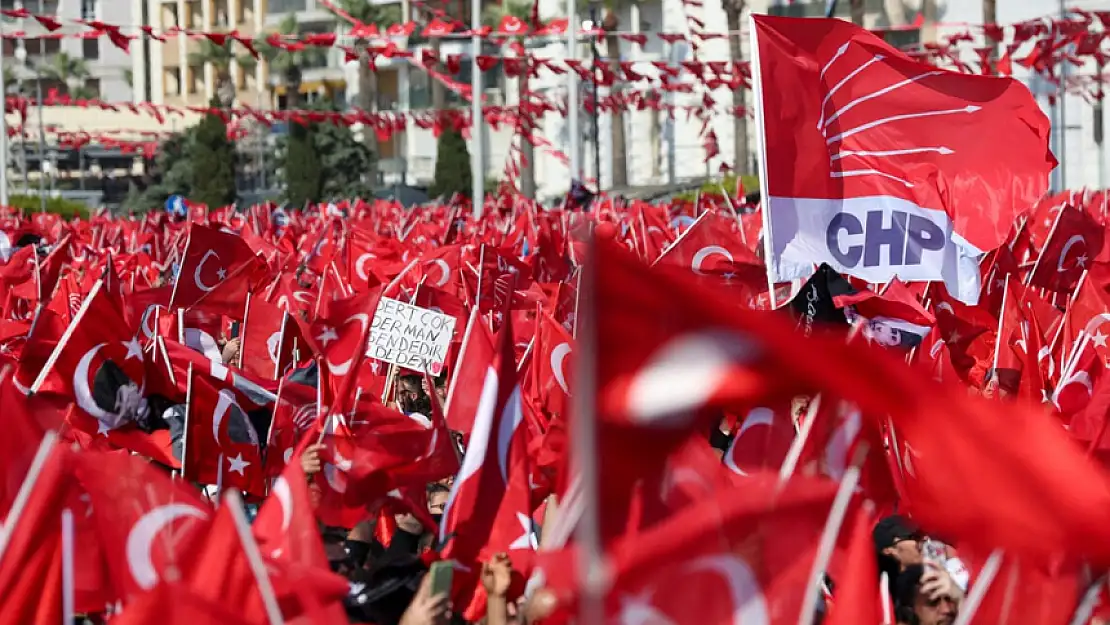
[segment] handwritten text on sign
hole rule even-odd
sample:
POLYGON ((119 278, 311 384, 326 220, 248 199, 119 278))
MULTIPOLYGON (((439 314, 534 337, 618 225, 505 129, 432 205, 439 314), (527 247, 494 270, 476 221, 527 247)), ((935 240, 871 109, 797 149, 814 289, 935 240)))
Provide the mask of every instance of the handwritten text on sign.
POLYGON ((432 310, 414 306, 394 299, 382 297, 373 318, 367 355, 371 357, 409 369, 437 375, 441 372, 453 334, 455 318, 432 310))

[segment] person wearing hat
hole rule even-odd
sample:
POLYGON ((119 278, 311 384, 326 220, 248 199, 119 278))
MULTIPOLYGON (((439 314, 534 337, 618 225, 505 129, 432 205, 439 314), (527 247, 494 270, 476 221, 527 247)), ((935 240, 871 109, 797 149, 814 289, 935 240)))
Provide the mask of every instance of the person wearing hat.
POLYGON ((873 540, 879 565, 879 571, 887 573, 890 579, 894 579, 899 573, 909 566, 922 563, 921 541, 924 536, 917 525, 901 515, 891 515, 880 520, 873 529, 873 540))

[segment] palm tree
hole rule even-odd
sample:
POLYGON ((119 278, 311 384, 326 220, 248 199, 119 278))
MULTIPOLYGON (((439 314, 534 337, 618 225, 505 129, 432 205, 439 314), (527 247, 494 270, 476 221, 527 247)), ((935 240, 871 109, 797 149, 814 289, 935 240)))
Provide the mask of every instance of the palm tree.
MULTIPOLYGON (((997 21, 997 9, 996 0, 983 0, 982 11, 983 25, 994 25, 997 21)), ((996 41, 989 39, 989 35, 983 34, 987 39, 987 46, 989 49, 987 61, 990 65, 991 73, 994 73, 994 60, 996 55, 997 45, 996 41)))
MULTIPOLYGON (((373 56, 366 49, 369 43, 366 39, 359 39, 354 42, 355 47, 359 52, 359 108, 370 113, 376 113, 378 109, 378 99, 379 83, 373 56)), ((366 0, 340 0, 341 8, 361 23, 368 25, 375 25, 381 30, 386 29, 388 25, 402 21, 401 8, 400 4, 379 5, 366 0)), ((369 128, 363 128, 363 140, 371 152, 371 178, 376 179, 377 159, 379 152, 377 135, 369 128)))
MULTIPOLYGON (((281 78, 286 88, 286 108, 295 108, 299 100, 303 69, 307 67, 322 65, 326 60, 327 52, 316 46, 306 46, 298 50, 289 50, 269 45, 263 37, 254 44, 260 55, 268 61, 272 72, 281 78)), ((301 35, 305 34, 294 13, 289 13, 278 25, 278 34, 284 36, 301 35)))
MULTIPOLYGON (((609 0, 606 7, 607 12, 602 22, 602 28, 605 32, 606 52, 614 79, 610 89, 611 100, 619 102, 622 87, 620 61, 620 40, 617 34, 620 28, 621 0, 609 0)), ((619 105, 614 107, 611 116, 611 164, 613 188, 622 188, 628 186, 627 164, 625 144, 624 111, 619 105)), ((597 172, 598 184, 599 189, 601 174, 597 172)))
POLYGON ((864 0, 850 0, 849 6, 850 8, 850 15, 852 23, 858 26, 863 26, 864 18, 864 0))
MULTIPOLYGON (((536 190, 534 163, 534 146, 531 140, 535 125, 535 120, 522 114, 518 114, 517 132, 519 136, 521 153, 520 194, 529 199, 534 199, 536 190)), ((495 29, 505 17, 514 17, 527 24, 531 21, 532 3, 528 0, 506 0, 498 5, 489 5, 483 13, 483 24, 495 29)), ((518 111, 523 112, 528 95, 528 82, 531 68, 526 66, 523 73, 518 80, 518 111)), ((529 57, 525 55, 525 62, 529 57)))
MULTIPOLYGON (((745 88, 740 84, 733 92, 733 105, 739 109, 734 117, 734 150, 733 165, 735 173, 739 176, 749 173, 749 163, 748 150, 749 144, 748 127, 746 113, 745 88)), ((742 15, 746 7, 746 0, 723 0, 729 34, 731 57, 735 67, 740 67, 744 61, 744 50, 740 36, 742 15)))
POLYGON ((73 57, 64 52, 59 52, 50 58, 47 63, 39 67, 43 79, 52 83, 56 83, 71 97, 79 99, 88 99, 89 90, 85 88, 85 81, 92 75, 83 59, 73 57))
POLYGON ((235 87, 231 80, 230 70, 233 62, 237 64, 243 71, 252 72, 257 63, 256 59, 249 54, 236 55, 232 49, 233 40, 229 37, 223 45, 219 45, 208 39, 201 40, 198 49, 188 54, 188 63, 192 66, 205 66, 210 64, 216 73, 217 91, 218 98, 224 106, 230 106, 234 99, 235 87))

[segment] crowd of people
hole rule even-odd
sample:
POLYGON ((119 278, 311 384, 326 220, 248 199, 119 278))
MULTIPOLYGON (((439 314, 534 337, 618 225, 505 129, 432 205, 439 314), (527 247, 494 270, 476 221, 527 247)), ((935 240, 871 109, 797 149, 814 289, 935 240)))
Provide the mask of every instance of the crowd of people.
MULTIPOLYGON (((1101 522, 1110 482, 1098 464, 1105 413, 1101 377, 1078 408, 1029 400, 1031 383, 1057 398, 1067 374, 1021 358, 1020 340, 1051 345, 1052 330, 1032 323, 1006 325, 1007 298, 967 306, 924 284, 865 285, 823 266, 807 281, 768 288, 763 278, 757 206, 724 198, 662 204, 601 199, 588 211, 543 211, 520 204, 473 219, 451 204, 405 210, 386 202, 358 202, 285 214, 273 205, 67 222, 45 215, 4 217, 1 397, 6 435, 0 445, 3 523, 0 544, 1 623, 48 623, 67 616, 91 623, 148 623, 174 617, 238 623, 704 623, 892 623, 922 625, 974 622, 1096 623, 1106 583, 1096 569, 1103 553, 1075 533, 1101 522), (405 350, 434 355, 428 328, 449 326, 443 360, 372 351, 390 331, 411 339, 405 350), (726 252, 693 265, 690 261, 710 244, 726 252), (89 502, 87 513, 62 523, 77 501, 89 502), (583 428, 593 432, 593 455, 578 437, 583 428), (1029 457, 1032 436, 1047 456, 1029 457)), ((1051 197, 1033 210, 1031 220, 1055 206, 1051 197)), ((1024 301, 1055 303, 1029 289, 1024 301)), ((1003 266, 987 263, 985 283, 1003 266)), ((1076 306, 1061 299, 1061 320, 1076 306)))

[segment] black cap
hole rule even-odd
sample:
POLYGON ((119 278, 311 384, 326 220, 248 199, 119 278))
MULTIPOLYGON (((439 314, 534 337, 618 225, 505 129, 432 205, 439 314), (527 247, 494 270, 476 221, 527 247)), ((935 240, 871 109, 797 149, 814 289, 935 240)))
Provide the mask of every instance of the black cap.
POLYGON ((876 550, 880 552, 885 548, 890 547, 903 540, 920 538, 922 535, 919 527, 910 520, 900 515, 891 515, 880 520, 873 529, 873 539, 876 550))

